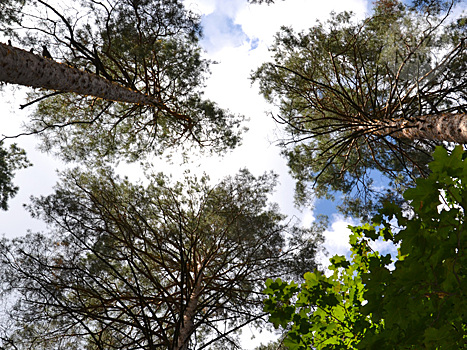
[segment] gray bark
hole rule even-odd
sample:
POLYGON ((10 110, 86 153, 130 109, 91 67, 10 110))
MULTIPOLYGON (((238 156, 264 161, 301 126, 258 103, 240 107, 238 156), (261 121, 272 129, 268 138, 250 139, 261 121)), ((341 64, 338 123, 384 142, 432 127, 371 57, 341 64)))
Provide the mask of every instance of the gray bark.
MULTIPOLYGON (((395 138, 403 138, 413 140, 427 140, 453 142, 459 144, 467 144, 467 114, 457 113, 441 113, 443 114, 426 115, 411 119, 400 119, 393 121, 389 121, 384 124, 380 123, 375 123, 369 126, 371 129, 374 128, 373 133, 383 136, 389 135, 395 138)), ((358 128, 362 130, 369 128, 368 126, 362 126, 358 128)))
POLYGON ((0 42, 0 81, 8 83, 65 92, 71 92, 83 95, 93 96, 112 101, 155 106, 167 109, 161 102, 152 97, 137 91, 132 90, 91 73, 74 68, 66 64, 55 61, 0 42))

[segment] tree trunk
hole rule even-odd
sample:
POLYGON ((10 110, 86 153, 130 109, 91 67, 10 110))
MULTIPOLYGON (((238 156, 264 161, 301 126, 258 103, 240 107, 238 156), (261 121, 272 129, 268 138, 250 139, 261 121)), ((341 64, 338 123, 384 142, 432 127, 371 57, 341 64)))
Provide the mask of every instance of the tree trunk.
POLYGON ((181 325, 177 343, 177 350, 188 350, 188 341, 194 329, 194 324, 193 320, 195 315, 198 304, 199 297, 201 290, 201 284, 203 276, 203 272, 200 272, 196 281, 194 287, 187 304, 183 317, 182 325, 181 325))
POLYGON ((91 73, 80 70, 59 62, 1 43, 0 44, 0 81, 15 84, 66 92, 73 92, 82 95, 87 95, 113 101, 124 102, 162 107, 163 109, 167 109, 161 102, 151 97, 140 92, 131 90, 127 88, 91 73))
MULTIPOLYGON (((459 144, 467 144, 467 114, 444 113, 440 114, 419 116, 414 120, 399 119, 395 121, 389 122, 383 126, 380 123, 371 125, 377 130, 373 133, 383 136, 390 135, 395 138, 404 138, 412 140, 423 140, 442 141, 453 142, 459 144)), ((360 127, 363 129, 367 127, 360 127)))

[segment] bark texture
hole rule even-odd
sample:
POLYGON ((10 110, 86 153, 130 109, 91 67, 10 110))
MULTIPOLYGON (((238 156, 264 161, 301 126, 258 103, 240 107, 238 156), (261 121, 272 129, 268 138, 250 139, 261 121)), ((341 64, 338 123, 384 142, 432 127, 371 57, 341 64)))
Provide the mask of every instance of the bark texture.
POLYGON ((98 97, 106 100, 162 107, 160 102, 152 97, 136 91, 127 88, 91 73, 74 68, 66 64, 60 63, 55 61, 0 42, 0 81, 14 84, 65 92, 71 92, 83 95, 98 97))
MULTIPOLYGON (((467 144, 467 114, 459 113, 444 113, 439 114, 419 116, 413 120, 401 119, 389 122, 384 125, 377 123, 371 126, 375 128, 375 133, 384 136, 389 135, 395 138, 403 138, 413 140, 427 140, 453 142, 459 144, 467 144)), ((362 129, 366 127, 359 127, 362 129)))
POLYGON ((188 301, 183 317, 183 322, 180 328, 177 349, 180 350, 188 350, 189 339, 194 329, 194 324, 193 320, 195 315, 198 304, 199 298, 201 291, 201 284, 203 277, 202 271, 198 276, 196 280, 195 285, 188 301))

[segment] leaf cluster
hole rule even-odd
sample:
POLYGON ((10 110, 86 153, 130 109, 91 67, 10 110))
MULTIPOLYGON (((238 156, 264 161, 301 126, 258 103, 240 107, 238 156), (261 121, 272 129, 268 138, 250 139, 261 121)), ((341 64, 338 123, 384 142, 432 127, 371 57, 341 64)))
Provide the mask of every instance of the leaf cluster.
POLYGON ((425 179, 419 179, 415 188, 408 189, 403 195, 410 203, 410 212, 388 202, 373 219, 373 223, 351 228, 352 261, 348 261, 344 256, 336 256, 331 259, 330 277, 318 271, 304 275, 306 280, 302 285, 269 279, 263 292, 269 297, 265 302, 265 311, 269 312, 271 322, 277 327, 282 326, 287 332, 285 343, 289 349, 306 349, 312 346, 318 349, 461 349, 467 345, 466 302, 466 290, 467 286, 465 220, 467 181, 467 153, 457 146, 450 155, 443 147, 438 147, 433 155, 434 161, 430 164, 431 174, 425 179), (393 243, 399 246, 396 260, 391 262, 391 257, 372 250, 371 245, 379 238, 393 243))
POLYGON ((362 274, 369 270, 369 264, 367 259, 378 258, 379 254, 371 253, 365 242, 359 242, 355 239, 351 249, 360 253, 355 253, 352 262, 347 261, 344 256, 335 256, 330 259, 331 264, 329 268, 332 273, 329 277, 316 269, 314 273, 308 272, 304 275, 305 281, 300 286, 294 282, 288 283, 278 279, 274 280, 270 279, 266 282, 266 288, 263 292, 269 298, 264 301, 264 310, 270 314, 269 321, 273 323, 276 328, 281 327, 287 332, 283 344, 288 349, 308 349, 312 347, 319 349, 356 349, 366 332, 376 332, 381 328, 381 324, 372 321, 370 317, 360 312, 360 309, 364 303, 364 296, 365 286, 362 280, 362 274))

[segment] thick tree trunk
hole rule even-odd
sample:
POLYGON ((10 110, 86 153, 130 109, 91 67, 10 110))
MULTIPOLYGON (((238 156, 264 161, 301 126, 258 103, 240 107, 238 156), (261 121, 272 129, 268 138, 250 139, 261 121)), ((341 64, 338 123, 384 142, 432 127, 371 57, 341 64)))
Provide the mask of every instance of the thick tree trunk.
POLYGON ((162 107, 164 109, 160 102, 155 99, 140 92, 134 91, 91 73, 86 72, 41 56, 14 47, 6 44, 0 43, 0 81, 15 84, 66 92, 73 92, 82 95, 87 95, 113 101, 124 102, 162 107))
POLYGON ((380 124, 374 124, 376 134, 383 135, 390 135, 395 138, 404 138, 412 140, 423 140, 442 141, 453 142, 459 144, 467 144, 467 114, 444 113, 440 114, 420 116, 413 120, 401 119, 387 123, 383 126, 380 124))
POLYGON ((195 285, 188 301, 183 317, 183 323, 180 329, 177 344, 177 350, 184 350, 188 349, 188 342, 190 337, 193 332, 194 328, 194 318, 198 304, 199 298, 201 292, 201 288, 203 273, 201 272, 198 277, 196 281, 195 285))

